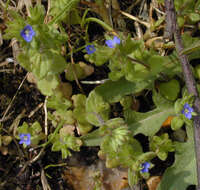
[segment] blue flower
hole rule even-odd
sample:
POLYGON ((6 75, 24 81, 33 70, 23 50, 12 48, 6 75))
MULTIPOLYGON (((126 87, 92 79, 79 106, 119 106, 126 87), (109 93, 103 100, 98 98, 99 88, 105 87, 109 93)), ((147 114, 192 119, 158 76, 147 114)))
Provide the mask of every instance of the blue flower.
POLYGON ((182 109, 182 114, 184 114, 186 118, 191 119, 192 117, 192 112, 194 112, 193 108, 191 107, 190 106, 187 102, 184 106, 183 111, 182 109))
POLYGON ((35 35, 35 31, 33 29, 31 25, 27 25, 21 30, 20 34, 26 42, 31 42, 34 35, 35 35))
POLYGON ((141 173, 145 173, 149 172, 150 164, 149 162, 146 162, 141 165, 142 169, 141 168, 141 173))
POLYGON ((118 37, 114 36, 113 40, 106 40, 106 42, 105 42, 108 47, 111 48, 116 48, 114 47, 118 44, 120 44, 120 39, 118 37))
POLYGON ((19 144, 26 144, 27 146, 31 144, 31 136, 28 132, 27 134, 19 134, 20 140, 19 144))
POLYGON ((94 46, 95 45, 87 45, 86 48, 87 53, 90 54, 94 53, 96 50, 94 46))

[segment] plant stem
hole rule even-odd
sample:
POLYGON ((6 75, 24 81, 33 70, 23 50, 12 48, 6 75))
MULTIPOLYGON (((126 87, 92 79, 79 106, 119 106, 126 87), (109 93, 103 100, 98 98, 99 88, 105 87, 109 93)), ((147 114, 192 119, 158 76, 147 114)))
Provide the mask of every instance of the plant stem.
POLYGON ((180 53, 182 52, 184 48, 183 43, 181 38, 181 34, 176 20, 176 15, 174 5, 174 1, 172 0, 165 0, 166 16, 166 26, 165 33, 167 37, 171 38, 173 33, 174 34, 175 44, 176 48, 182 68, 185 81, 186 85, 187 88, 189 93, 195 96, 194 109, 198 114, 198 115, 194 117, 194 132, 195 150, 196 154, 197 170, 197 190, 200 190, 200 116, 198 116, 200 113, 200 101, 197 89, 195 80, 192 73, 187 55, 180 53))
POLYGON ((104 22, 97 18, 91 17, 86 19, 85 18, 85 23, 90 22, 95 22, 101 25, 104 29, 109 31, 112 32, 114 31, 114 29, 104 22))

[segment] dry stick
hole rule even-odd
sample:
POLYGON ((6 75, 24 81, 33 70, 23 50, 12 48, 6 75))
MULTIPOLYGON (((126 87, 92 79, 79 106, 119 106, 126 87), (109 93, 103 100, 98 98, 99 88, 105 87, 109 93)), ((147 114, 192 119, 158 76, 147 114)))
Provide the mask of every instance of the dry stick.
MULTIPOLYGON (((174 7, 174 3, 173 0, 165 0, 166 14, 166 22, 167 22, 165 31, 169 38, 173 36, 171 35, 174 34, 175 43, 178 54, 182 67, 184 77, 186 85, 187 88, 189 93, 194 95, 195 96, 194 109, 198 114, 199 115, 200 113, 200 100, 199 98, 195 80, 194 79, 190 66, 187 56, 188 55, 181 54, 181 53, 184 48, 180 32, 178 25, 176 21, 176 15, 174 7)), ((197 177, 198 179, 197 190, 200 190, 200 116, 196 116, 194 118, 194 132, 195 150, 196 154, 197 170, 197 177)))

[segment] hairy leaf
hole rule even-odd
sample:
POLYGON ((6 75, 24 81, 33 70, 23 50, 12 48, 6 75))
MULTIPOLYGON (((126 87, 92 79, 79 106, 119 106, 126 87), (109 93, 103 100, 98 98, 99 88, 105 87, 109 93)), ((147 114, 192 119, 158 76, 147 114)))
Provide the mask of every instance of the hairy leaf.
POLYGON ((147 136, 153 136, 160 128, 162 124, 166 119, 169 116, 174 114, 174 110, 172 106, 171 108, 157 108, 151 111, 144 113, 136 112, 132 110, 129 109, 124 111, 124 113, 125 119, 128 124, 129 128, 134 136, 135 134, 141 133, 147 136))
POLYGON ((86 105, 87 119, 88 122, 94 125, 99 126, 103 125, 109 118, 110 110, 110 105, 106 102, 103 100, 102 96, 100 96, 94 89, 89 95, 86 101, 86 105))

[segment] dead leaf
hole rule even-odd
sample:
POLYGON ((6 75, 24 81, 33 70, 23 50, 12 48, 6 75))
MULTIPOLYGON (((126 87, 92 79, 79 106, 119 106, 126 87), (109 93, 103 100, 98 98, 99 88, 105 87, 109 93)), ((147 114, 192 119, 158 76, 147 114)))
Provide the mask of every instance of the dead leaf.
POLYGON ((86 77, 89 76, 94 73, 94 67, 90 65, 88 65, 83 62, 79 62, 80 67, 83 69, 86 77))
POLYGON ((149 190, 156 190, 158 185, 159 184, 161 180, 161 176, 154 176, 150 177, 147 181, 147 185, 149 190))
POLYGON ((132 110, 137 111, 138 111, 140 107, 140 103, 139 100, 135 99, 134 99, 132 103, 132 107, 131 105, 132 110))
POLYGON ((74 134, 75 126, 73 125, 65 124, 60 130, 60 132, 59 132, 61 136, 63 136, 67 134, 69 134, 73 136, 74 134))
POLYGON ((1 153, 5 156, 8 154, 8 148, 3 146, 1 146, 0 149, 1 153))
POLYGON ((101 190, 121 190, 126 187, 128 186, 128 182, 127 177, 128 179, 127 169, 121 169, 117 168, 111 169, 105 167, 105 162, 101 161, 98 161, 97 164, 94 164, 90 166, 86 166, 82 165, 83 166, 68 167, 68 168, 64 173, 63 178, 72 186, 74 190, 93 190, 95 186, 95 185, 100 184, 101 190))
POLYGON ((32 74, 34 73, 29 72, 27 75, 27 81, 30 83, 37 84, 37 81, 34 75, 32 74))
POLYGON ((41 175, 41 179, 43 190, 51 190, 51 187, 50 187, 46 178, 44 170, 42 168, 41 175))
POLYGON ((4 135, 6 136, 2 136, 2 141, 5 146, 9 145, 11 143, 12 139, 12 137, 10 136, 4 135))
POLYGON ((72 87, 70 83, 65 83, 67 82, 63 83, 65 82, 60 82, 58 88, 58 89, 62 94, 64 98, 69 99, 71 97, 72 93, 72 87))

